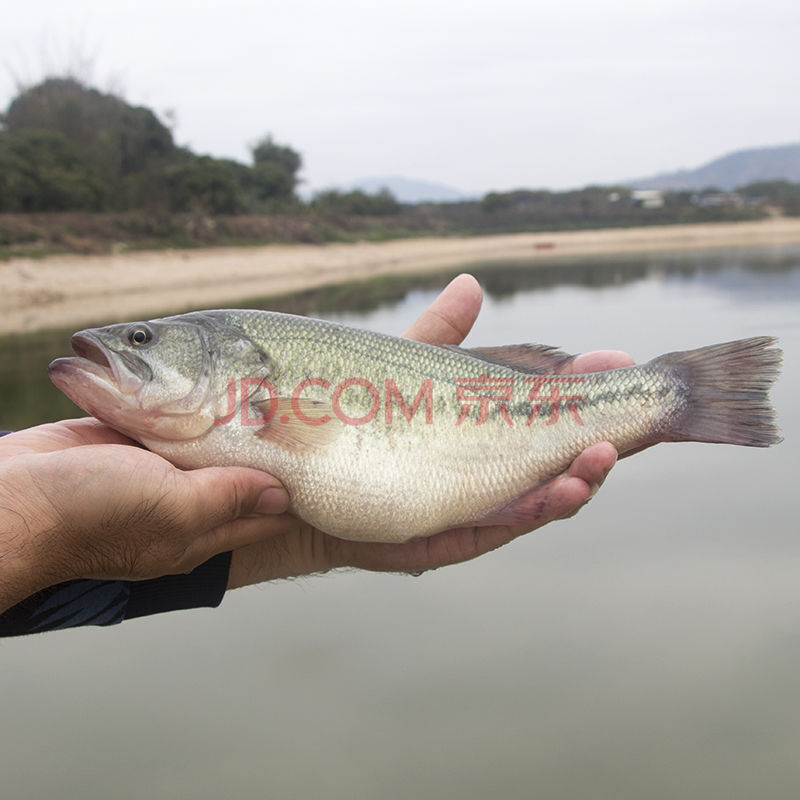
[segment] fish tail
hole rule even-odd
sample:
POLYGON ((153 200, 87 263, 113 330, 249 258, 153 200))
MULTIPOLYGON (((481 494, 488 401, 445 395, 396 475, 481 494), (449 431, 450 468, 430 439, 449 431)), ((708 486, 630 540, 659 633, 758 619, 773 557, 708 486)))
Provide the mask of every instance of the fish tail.
POLYGON ((684 407, 669 425, 666 438, 672 441, 693 441, 726 443, 749 446, 766 447, 781 442, 774 410, 769 401, 768 392, 779 375, 782 358, 782 351, 773 345, 778 341, 772 337, 754 337, 684 352, 668 354, 654 361, 672 370, 677 370, 687 390, 684 407))

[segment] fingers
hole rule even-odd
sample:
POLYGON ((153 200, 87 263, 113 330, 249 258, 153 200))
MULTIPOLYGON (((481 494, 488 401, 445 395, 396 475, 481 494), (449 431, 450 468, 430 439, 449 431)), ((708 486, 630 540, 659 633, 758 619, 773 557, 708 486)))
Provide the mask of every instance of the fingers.
POLYGON ((93 417, 85 417, 76 419, 63 420, 53 424, 53 428, 59 428, 59 432, 67 440, 65 446, 69 446, 73 444, 104 444, 108 443, 140 446, 127 436, 111 428, 104 423, 93 417))
POLYGON ((335 567, 344 565, 331 557, 336 548, 336 542, 343 542, 316 529, 289 513, 266 519, 270 534, 268 539, 263 537, 250 546, 237 549, 233 553, 228 580, 228 589, 278 579, 282 579, 326 572, 335 567))
POLYGON ((40 453, 53 452, 81 445, 106 444, 122 444, 138 446, 135 442, 124 435, 106 426, 95 418, 87 417, 44 424, 16 432, 2 438, 2 451, 4 456, 10 456, 22 453, 38 452, 40 453))
POLYGON ((197 533, 187 549, 187 560, 200 563, 218 553, 244 547, 269 537, 282 529, 273 522, 288 509, 289 495, 277 479, 261 471, 243 468, 227 467, 202 469, 181 473, 185 498, 181 506, 184 510, 182 522, 186 529, 197 533))
POLYGON ((608 441, 589 446, 578 456, 564 473, 534 491, 536 502, 530 502, 530 508, 536 511, 528 519, 507 529, 515 536, 537 529, 553 521, 572 516, 578 512, 598 490, 617 460, 617 451, 608 441))
POLYGON ((635 365, 634 359, 627 352, 612 350, 604 350, 580 354, 564 365, 560 372, 572 374, 578 374, 605 371, 635 365))
POLYGON ((590 486, 599 486, 603 481, 617 461, 617 451, 610 442, 600 442, 585 449, 575 460, 566 472, 569 477, 582 479, 590 486))
POLYGON ((187 515, 192 518, 187 521, 192 525, 209 528, 246 516, 261 516, 282 513, 287 509, 289 502, 288 493, 274 476, 258 470, 234 467, 210 467, 180 473, 187 486, 187 515))
POLYGON ((563 475, 553 481, 552 500, 550 507, 550 518, 542 521, 541 525, 556 519, 564 519, 574 516, 597 492, 618 458, 616 449, 609 442, 603 442, 591 446, 582 452, 563 475))
POLYGON ((432 344, 460 344, 469 332, 479 313, 482 301, 482 292, 475 278, 467 274, 461 274, 450 283, 405 333, 405 337, 432 344))
MULTIPOLYGON (((193 560, 200 564, 219 553, 232 551, 234 555, 231 568, 236 564, 238 576, 245 569, 252 571, 258 568, 260 561, 266 560, 271 563, 275 557, 264 559, 262 554, 283 549, 276 546, 277 538, 290 533, 298 526, 297 519, 286 513, 279 513, 271 516, 265 516, 240 518, 212 529, 193 543, 193 560)), ((265 570, 257 579, 237 582, 229 576, 228 588, 274 579, 280 576, 271 571, 265 570)))

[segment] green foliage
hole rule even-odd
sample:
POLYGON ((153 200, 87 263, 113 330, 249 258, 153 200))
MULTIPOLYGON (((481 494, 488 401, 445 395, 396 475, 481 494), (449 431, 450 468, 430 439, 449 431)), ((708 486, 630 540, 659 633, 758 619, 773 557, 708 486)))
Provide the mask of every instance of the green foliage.
POLYGON ((45 131, 59 133, 80 153, 106 185, 109 208, 126 208, 140 205, 142 198, 130 196, 125 178, 166 162, 176 152, 171 133, 149 109, 130 106, 120 98, 85 87, 74 79, 51 78, 38 85, 24 91, 12 101, 5 115, 6 133, 19 133, 27 131, 45 131))
POLYGON ((276 162, 257 162, 252 169, 250 182, 255 200, 266 208, 277 205, 284 201, 294 198, 295 181, 292 175, 276 162))
POLYGON ((295 199, 295 192, 298 182, 298 173, 302 165, 302 159, 299 153, 287 146, 279 145, 268 134, 252 147, 253 166, 252 171, 252 187, 255 200, 264 209, 285 207, 288 202, 295 199))
POLYGON ((18 132, 7 133, 0 135, 0 211, 15 212, 59 211, 72 209, 97 211, 103 208, 105 201, 105 188, 98 172, 73 143, 60 133, 43 130, 23 130, 18 132))
POLYGON ((225 214, 283 209, 296 202, 295 190, 302 161, 298 152, 265 136, 253 149, 253 167, 229 160, 196 155, 175 145, 170 131, 148 108, 131 106, 119 97, 90 88, 71 78, 52 78, 19 93, 0 120, 0 211, 50 211, 73 210, 114 211, 145 210, 152 213, 187 212, 225 214))
POLYGON ((700 207, 694 201, 694 194, 687 192, 663 192, 663 205, 653 208, 633 203, 631 189, 618 186, 590 186, 582 189, 559 192, 540 190, 516 190, 508 192, 490 192, 478 203, 458 203, 439 206, 439 213, 454 227, 462 231, 472 233, 507 232, 659 224, 720 220, 754 219, 764 216, 763 209, 755 205, 733 205, 721 204, 715 207, 700 207))
POLYGON ((514 198, 512 193, 489 192, 481 202, 481 210, 490 214, 497 212, 506 210, 513 207, 514 203, 514 198))
POLYGON ((234 161, 216 159, 206 156, 192 156, 183 163, 167 168, 166 179, 171 207, 174 211, 219 214, 236 214, 245 210, 246 187, 249 180, 250 170, 245 166, 234 161))
POLYGON ((312 208, 320 214, 338 214, 358 216, 390 216, 398 214, 402 208, 400 204, 386 188, 376 194, 372 195, 359 190, 344 193, 334 190, 318 193, 312 201, 312 208))
POLYGON ((302 159, 299 153, 287 146, 279 145, 268 135, 262 139, 251 148, 254 164, 272 164, 281 168, 289 175, 295 177, 302 165, 302 159))
POLYGON ((767 202, 780 208, 788 216, 800 216, 800 184, 782 180, 769 181, 754 183, 741 188, 739 192, 742 196, 754 201, 767 202))

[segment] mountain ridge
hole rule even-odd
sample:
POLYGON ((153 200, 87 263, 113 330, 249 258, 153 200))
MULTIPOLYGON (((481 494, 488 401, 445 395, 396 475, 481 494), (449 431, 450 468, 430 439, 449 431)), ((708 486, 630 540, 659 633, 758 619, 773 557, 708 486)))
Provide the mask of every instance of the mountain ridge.
POLYGON ((396 176, 368 177, 349 182, 344 188, 347 191, 360 190, 372 195, 383 189, 388 189, 399 202, 413 204, 425 202, 454 202, 471 199, 475 199, 475 195, 465 192, 458 188, 427 180, 407 178, 395 175, 396 176))
POLYGON ((648 177, 622 181, 624 185, 639 189, 696 190, 712 187, 727 191, 752 183, 774 180, 785 180, 800 183, 800 143, 774 146, 747 148, 731 152, 692 169, 684 169, 659 173, 648 177))

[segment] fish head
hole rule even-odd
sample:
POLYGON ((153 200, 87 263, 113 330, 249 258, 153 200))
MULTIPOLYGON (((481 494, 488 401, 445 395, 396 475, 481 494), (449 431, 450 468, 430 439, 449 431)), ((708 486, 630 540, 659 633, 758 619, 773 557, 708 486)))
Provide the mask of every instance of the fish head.
POLYGON ((210 431, 226 405, 227 373, 236 368, 248 369, 265 378, 265 365, 261 354, 250 340, 218 322, 211 314, 196 313, 169 318, 115 325, 79 331, 71 338, 75 357, 57 359, 50 364, 49 372, 52 382, 81 408, 116 429, 138 440, 186 440, 198 438, 210 431))

